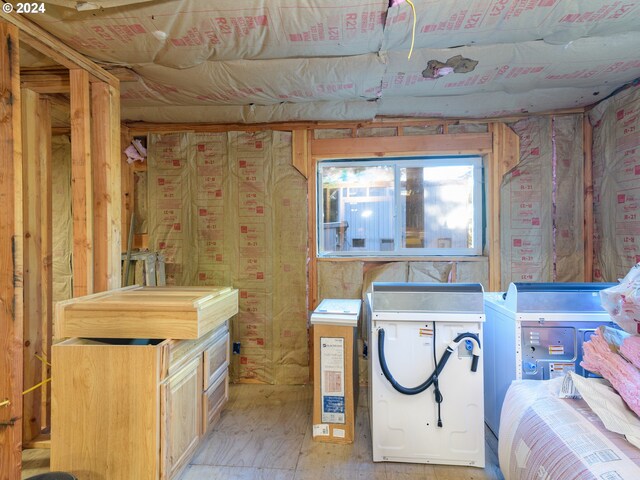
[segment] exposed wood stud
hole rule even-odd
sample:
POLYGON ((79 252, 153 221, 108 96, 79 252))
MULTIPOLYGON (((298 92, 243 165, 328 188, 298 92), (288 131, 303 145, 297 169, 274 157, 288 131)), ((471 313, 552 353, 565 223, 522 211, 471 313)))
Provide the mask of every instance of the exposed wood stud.
POLYGON ((487 165, 488 171, 488 203, 487 207, 488 227, 489 267, 489 291, 501 291, 501 275, 500 208, 500 186, 504 175, 519 162, 519 137, 505 123, 492 123, 490 127, 490 133, 493 137, 492 141, 493 145, 492 152, 488 157, 487 165))
MULTIPOLYGON (((134 207, 134 166, 127 163, 125 154, 121 153, 121 212, 121 238, 120 245, 126 249, 128 241, 128 237, 131 219, 134 207)), ((128 128, 122 126, 120 136, 120 141, 122 146, 127 146, 133 138, 130 134, 128 128)))
POLYGON ((120 287, 121 281, 121 197, 120 180, 121 176, 119 108, 119 92, 109 85, 101 82, 96 82, 91 85, 91 148, 93 172, 93 220, 94 224, 93 239, 94 291, 98 292, 120 287))
MULTIPOLYGON (((489 260, 489 291, 500 291, 501 286, 500 237, 500 200, 499 191, 501 178, 499 164, 500 160, 497 148, 488 158, 485 166, 487 170, 487 228, 488 236, 487 241, 489 260)), ((493 143, 494 147, 499 147, 501 138, 501 130, 498 124, 491 124, 489 130, 493 137, 493 143)))
MULTIPOLYGON (((51 351, 53 312, 53 281, 52 258, 52 147, 51 108, 50 100, 41 97, 38 108, 39 158, 41 175, 40 176, 41 224, 41 275, 42 329, 42 350, 44 359, 51 359, 51 351)), ((42 399, 41 428, 50 427, 51 403, 51 397, 50 384, 48 383, 42 386, 42 399)), ((50 377, 50 366, 43 365, 43 380, 50 377)))
MULTIPOLYGON (((307 171, 308 207, 308 234, 309 238, 308 251, 310 256, 308 266, 308 279, 309 283, 308 294, 308 306, 309 310, 314 310, 318 303, 317 253, 317 237, 316 226, 317 222, 316 201, 316 160, 311 154, 311 141, 307 141, 307 171)), ((314 135, 311 133, 307 138, 309 140, 314 135)))
POLYGON ((93 293, 93 211, 92 200, 93 196, 92 179, 90 112, 90 91, 89 74, 83 70, 75 69, 70 71, 71 99, 71 145, 72 167, 72 199, 73 221, 73 296, 80 296, 93 293))
MULTIPOLYGON (((23 190, 24 254, 24 289, 23 356, 24 368, 23 377, 25 390, 43 381, 42 362, 36 356, 42 357, 42 345, 43 341, 42 318, 43 309, 40 285, 42 277, 42 255, 41 176, 39 128, 38 114, 39 96, 36 92, 24 88, 21 93, 22 121, 23 190)), ((40 434, 41 426, 41 410, 42 398, 40 389, 36 389, 23 397, 23 443, 29 442, 40 434)))
POLYGON ((594 232, 593 177, 592 149, 593 137, 593 128, 589 120, 588 115, 585 115, 583 121, 583 138, 584 160, 583 172, 584 200, 584 281, 589 282, 593 281, 594 246, 593 241, 594 232))
POLYGON ((23 195, 22 187, 21 104, 19 69, 19 39, 17 27, 0 21, 0 204, 3 210, 0 220, 0 302, 0 402, 10 402, 0 408, 0 475, 3 480, 19 480, 21 476, 23 363, 22 355, 23 337, 23 195))

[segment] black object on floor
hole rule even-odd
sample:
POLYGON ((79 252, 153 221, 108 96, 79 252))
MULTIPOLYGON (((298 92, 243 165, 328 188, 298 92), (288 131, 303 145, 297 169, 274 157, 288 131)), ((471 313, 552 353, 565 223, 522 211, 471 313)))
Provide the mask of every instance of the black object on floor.
POLYGON ((63 472, 51 472, 47 473, 41 474, 28 478, 27 480, 77 480, 77 477, 71 474, 63 472))

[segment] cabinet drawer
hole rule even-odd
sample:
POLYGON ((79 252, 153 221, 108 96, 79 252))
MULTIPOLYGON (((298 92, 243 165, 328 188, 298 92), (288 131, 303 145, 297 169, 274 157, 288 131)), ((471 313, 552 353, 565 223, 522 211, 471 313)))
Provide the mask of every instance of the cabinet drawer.
MULTIPOLYGON (((169 340, 163 353, 163 374, 162 379, 174 374, 179 371, 196 356, 202 356, 202 352, 210 349, 212 345, 217 344, 222 337, 228 336, 228 323, 225 321, 221 326, 196 340, 169 340)), ((209 372, 204 371, 204 376, 205 382, 203 388, 205 391, 209 384, 208 379, 209 372)), ((205 363, 205 369, 207 368, 205 363)))
POLYGON ((222 409, 228 400, 228 374, 226 371, 203 393, 203 432, 207 432, 216 422, 222 409))
POLYGON ((203 390, 209 389, 210 387, 221 374, 225 370, 228 368, 229 360, 229 335, 226 330, 220 337, 216 339, 212 345, 205 349, 204 354, 204 361, 203 390))

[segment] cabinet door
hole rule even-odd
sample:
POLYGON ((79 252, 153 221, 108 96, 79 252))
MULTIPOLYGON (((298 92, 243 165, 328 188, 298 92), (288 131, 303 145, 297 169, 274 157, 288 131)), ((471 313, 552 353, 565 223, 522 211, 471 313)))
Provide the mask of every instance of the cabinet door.
POLYGON ((174 375, 170 376, 162 386, 162 422, 161 426, 162 466, 161 479, 166 480, 171 478, 187 463, 196 447, 202 432, 202 354, 195 359, 174 375))
POLYGON ((222 410, 228 399, 228 375, 225 370, 212 384, 203 394, 203 432, 208 432, 211 427, 215 424, 219 417, 222 410))
POLYGON ((208 390, 213 384, 228 367, 229 361, 229 336, 228 332, 224 332, 215 342, 204 351, 204 380, 203 389, 208 390))

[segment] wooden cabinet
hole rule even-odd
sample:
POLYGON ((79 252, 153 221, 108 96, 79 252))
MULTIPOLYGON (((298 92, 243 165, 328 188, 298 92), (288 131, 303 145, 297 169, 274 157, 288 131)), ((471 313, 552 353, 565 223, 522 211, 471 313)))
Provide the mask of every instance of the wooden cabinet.
POLYGON ((229 337, 227 320, 220 327, 194 340, 171 340, 87 339, 73 338, 54 345, 52 359, 52 420, 51 469, 70 472, 85 480, 119 480, 123 479, 152 480, 174 478, 187 465, 201 438, 214 423, 227 399, 229 337))
POLYGON ((55 309, 56 338, 74 337, 97 338, 151 338, 196 339, 215 329, 223 322, 238 312, 238 290, 227 287, 149 287, 132 286, 58 302, 55 309))
POLYGON ((161 387, 161 454, 163 463, 161 470, 162 478, 170 478, 185 465, 198 443, 203 431, 201 419, 203 408, 201 397, 203 363, 199 357, 192 361, 179 372, 169 378, 161 387))

